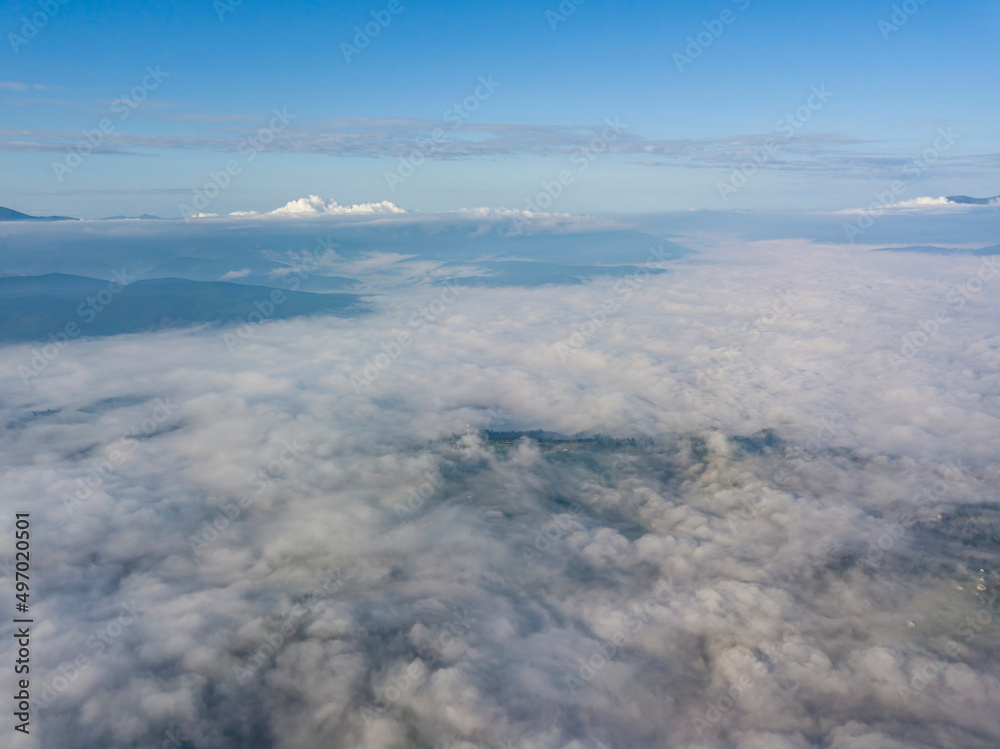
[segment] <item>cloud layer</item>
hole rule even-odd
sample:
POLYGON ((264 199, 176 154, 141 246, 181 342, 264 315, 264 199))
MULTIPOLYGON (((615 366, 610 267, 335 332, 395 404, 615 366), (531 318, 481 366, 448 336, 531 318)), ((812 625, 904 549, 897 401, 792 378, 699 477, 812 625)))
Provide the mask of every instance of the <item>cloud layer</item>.
MULTIPOLYGON (((664 139, 646 136, 618 119, 608 119, 618 131, 610 136, 608 123, 571 126, 517 123, 464 122, 455 127, 443 121, 412 119, 337 118, 318 121, 301 121, 264 143, 255 144, 255 149, 281 153, 304 153, 340 157, 447 160, 519 155, 579 157, 594 154, 632 157, 629 163, 643 166, 733 170, 756 169, 893 180, 907 175, 915 160, 914 155, 843 134, 805 129, 797 121, 771 132, 737 133, 721 137, 664 139)), ((255 128, 267 125, 270 115, 219 117, 208 115, 166 116, 171 134, 110 132, 93 151, 106 154, 132 154, 163 150, 236 151, 256 133, 255 128), (175 134, 177 121, 198 126, 197 131, 175 134)), ((83 136, 81 132, 0 128, 0 150, 61 153, 79 143, 83 136)), ((948 162, 934 165, 934 172, 965 180, 983 166, 998 164, 998 153, 948 153, 948 162)))
POLYGON ((974 534, 993 523, 990 506, 1000 485, 997 306, 987 259, 863 252, 789 242, 717 244, 668 273, 541 289, 458 289, 422 282, 376 298, 377 313, 361 319, 304 319, 229 329, 74 341, 27 387, 16 372, 32 347, 0 348, 5 534, 15 511, 31 510, 35 552, 39 727, 23 747, 159 746, 172 735, 195 747, 681 747, 695 749, 994 747, 1000 692, 994 542, 974 534), (476 431, 537 428, 568 434, 591 433, 626 440, 558 445, 484 440, 476 431), (223 335, 239 337, 232 354, 223 335))
MULTIPOLYGON (((877 207, 884 211, 909 212, 915 213, 924 212, 932 213, 937 212, 957 212, 980 211, 994 209, 1000 205, 1000 198, 987 203, 973 203, 957 202, 943 196, 935 197, 921 196, 877 207)), ((842 211, 842 213, 856 213, 870 211, 870 209, 850 209, 842 211)))
POLYGON ((297 218, 316 216, 351 215, 369 215, 406 213, 406 211, 389 201, 356 204, 352 205, 341 205, 335 200, 325 201, 315 194, 308 197, 290 201, 284 206, 262 214, 255 211, 243 211, 230 213, 231 216, 271 216, 297 218))

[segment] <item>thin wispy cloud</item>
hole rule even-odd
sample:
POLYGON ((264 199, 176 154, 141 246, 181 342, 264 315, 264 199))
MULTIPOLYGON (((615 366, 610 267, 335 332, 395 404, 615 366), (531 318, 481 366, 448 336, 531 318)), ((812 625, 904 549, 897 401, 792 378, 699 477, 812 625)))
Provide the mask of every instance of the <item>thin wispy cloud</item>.
POLYGON ((0 83, 0 90, 10 90, 22 92, 37 91, 49 91, 58 90, 59 87, 49 85, 34 83, 4 81, 0 83))
MULTIPOLYGON (((274 153, 306 153, 338 157, 405 158, 415 153, 440 123, 423 120, 368 120, 356 118, 318 123, 297 124, 263 147, 274 153)), ((453 131, 426 153, 426 159, 441 160, 524 155, 562 157, 584 154, 605 126, 553 126, 505 124, 469 124, 453 131)), ((869 141, 832 133, 799 133, 782 144, 781 153, 759 164, 762 169, 826 174, 832 176, 879 177, 896 175, 913 159, 889 153, 875 153, 869 141)), ((626 131, 619 137, 600 146, 600 155, 644 157, 626 163, 642 166, 693 169, 734 169, 753 160, 774 134, 745 135, 706 139, 654 140, 626 131)), ((227 127, 189 135, 110 133, 95 150, 107 154, 134 154, 178 150, 233 151, 254 131, 233 123, 263 121, 260 117, 245 115, 160 115, 181 121, 227 127)), ((23 130, 0 130, 0 150, 59 151, 79 140, 79 133, 23 130)), ((979 154, 952 158, 939 169, 954 171, 991 161, 1000 162, 1000 154, 979 154)))

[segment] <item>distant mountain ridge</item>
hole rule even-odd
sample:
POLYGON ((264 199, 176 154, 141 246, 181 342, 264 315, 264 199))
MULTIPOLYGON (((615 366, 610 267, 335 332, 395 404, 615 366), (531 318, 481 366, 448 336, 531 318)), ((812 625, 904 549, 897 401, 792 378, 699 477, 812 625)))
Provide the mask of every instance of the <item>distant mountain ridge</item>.
POLYGON ((0 328, 0 344, 49 340, 64 333, 70 336, 105 336, 129 333, 142 333, 205 324, 221 326, 249 320, 251 324, 272 320, 314 315, 351 316, 365 313, 369 306, 356 295, 336 293, 323 294, 217 282, 203 282, 172 278, 125 280, 125 285, 114 281, 57 273, 38 276, 0 276, 0 316, 5 322, 0 328))
MULTIPOLYGON (((75 221, 79 219, 73 217, 61 216, 35 216, 27 214, 5 207, 0 207, 0 221, 75 221)), ((125 220, 129 219, 154 220, 165 220, 158 216, 150 214, 143 214, 138 216, 132 216, 118 215, 105 217, 99 220, 125 220)))
POLYGON ((12 209, 4 207, 0 207, 0 221, 53 221, 76 220, 75 218, 62 216, 50 216, 44 217, 28 215, 12 209))
POLYGON ((120 215, 105 217, 102 220, 163 220, 161 217, 150 214, 143 214, 139 216, 128 216, 120 215))
POLYGON ((880 248, 876 251, 921 253, 932 254, 959 255, 991 256, 1000 254, 1000 244, 976 249, 962 249, 944 248, 937 246, 913 246, 880 248))
POLYGON ((634 276, 641 270, 645 273, 656 275, 668 272, 663 269, 655 268, 643 269, 633 265, 604 266, 600 265, 565 265, 536 261, 502 260, 504 261, 477 261, 473 263, 453 263, 449 265, 464 267, 472 266, 484 270, 483 274, 458 276, 447 281, 456 285, 492 287, 514 286, 533 287, 549 284, 576 285, 597 277, 619 277, 634 276))
POLYGON ((946 199, 950 202, 959 204, 982 205, 987 205, 995 201, 1000 203, 1000 195, 987 198, 976 198, 963 195, 958 196, 948 196, 946 199))

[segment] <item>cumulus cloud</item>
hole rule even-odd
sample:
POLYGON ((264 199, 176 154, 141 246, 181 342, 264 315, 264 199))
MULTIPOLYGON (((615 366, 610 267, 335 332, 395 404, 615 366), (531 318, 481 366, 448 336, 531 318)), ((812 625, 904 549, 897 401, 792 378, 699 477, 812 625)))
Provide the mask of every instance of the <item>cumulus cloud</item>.
POLYGON ((894 207, 901 208, 916 207, 914 208, 956 204, 945 197, 939 197, 935 198, 929 197, 918 197, 914 199, 894 204, 894 207))
MULTIPOLYGON (((1000 204, 1000 199, 994 199, 987 203, 973 203, 957 202, 943 196, 935 197, 922 196, 886 205, 875 204, 882 210, 909 213, 926 213, 972 211, 981 209, 985 206, 994 207, 1000 204)), ((840 212, 843 213, 860 213, 871 212, 872 208, 852 208, 840 212)))
POLYGON ((279 208, 265 213, 259 213, 255 211, 243 211, 233 212, 228 215, 236 217, 257 216, 272 216, 298 218, 317 216, 350 215, 374 215, 407 213, 403 209, 389 201, 374 202, 348 205, 341 205, 335 200, 324 201, 320 196, 311 195, 306 198, 294 200, 279 208))
MULTIPOLYGON (((11 538, 14 511, 32 511, 39 732, 20 744, 49 747, 162 745, 170 733, 196 747, 640 747, 719 748, 995 747, 1000 693, 995 527, 1000 476, 997 299, 981 258, 876 253, 790 241, 714 246, 668 273, 564 287, 457 290, 421 282, 373 296, 376 312, 366 317, 301 319, 252 326, 231 354, 223 338, 241 327, 73 341, 29 384, 17 373, 33 346, 0 348, 4 532, 11 538), (482 433, 532 427, 583 438, 558 444, 482 433), (920 326, 943 308, 949 315, 933 334, 920 326)), ((353 269, 376 287, 387 257, 353 269)))

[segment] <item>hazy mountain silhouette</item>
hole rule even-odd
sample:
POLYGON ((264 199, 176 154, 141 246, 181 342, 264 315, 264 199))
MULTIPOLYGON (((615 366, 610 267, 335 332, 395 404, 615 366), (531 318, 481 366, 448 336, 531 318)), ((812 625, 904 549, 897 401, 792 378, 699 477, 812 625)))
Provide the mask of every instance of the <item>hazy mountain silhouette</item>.
POLYGON ((202 282, 168 278, 132 281, 123 287, 113 281, 62 274, 49 274, 40 276, 0 278, 0 315, 6 322, 0 329, 0 343, 45 340, 68 330, 66 325, 75 324, 71 337, 98 336, 146 332, 194 325, 239 323, 252 315, 251 322, 308 315, 347 316, 366 312, 366 306, 357 295, 298 292, 220 282, 202 282))
POLYGON ((12 209, 4 207, 0 207, 0 221, 50 221, 79 220, 71 217, 59 216, 51 216, 43 217, 28 215, 12 209))

